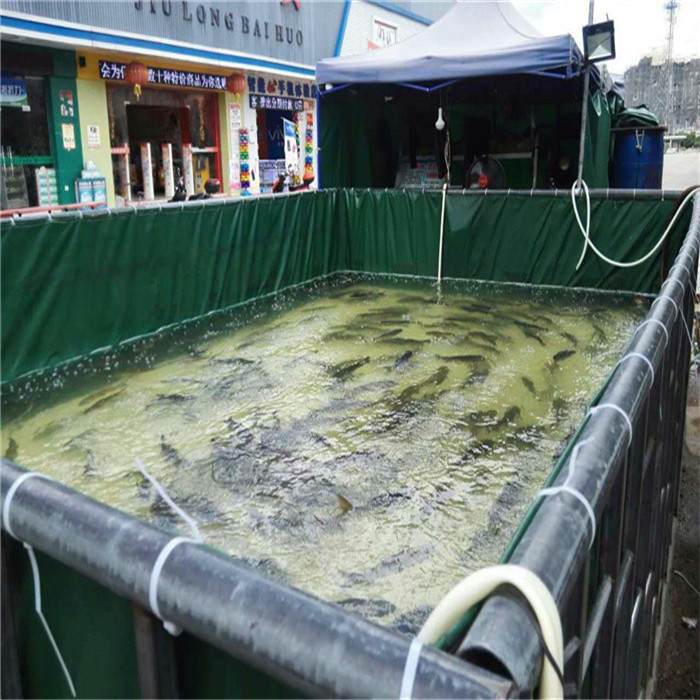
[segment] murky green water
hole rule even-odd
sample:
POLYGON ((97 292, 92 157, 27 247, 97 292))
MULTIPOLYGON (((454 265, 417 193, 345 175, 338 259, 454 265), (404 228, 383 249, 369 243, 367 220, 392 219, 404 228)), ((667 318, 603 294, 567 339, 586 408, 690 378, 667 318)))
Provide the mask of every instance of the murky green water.
POLYGON ((30 469, 40 471, 114 507, 169 528, 182 526, 134 468, 137 456, 199 524, 207 542, 267 573, 385 624, 413 632, 445 592, 466 573, 496 561, 592 397, 610 372, 645 311, 644 299, 470 283, 444 283, 439 304, 433 285, 392 279, 343 279, 317 284, 205 320, 11 388, 3 396, 2 452, 30 469))

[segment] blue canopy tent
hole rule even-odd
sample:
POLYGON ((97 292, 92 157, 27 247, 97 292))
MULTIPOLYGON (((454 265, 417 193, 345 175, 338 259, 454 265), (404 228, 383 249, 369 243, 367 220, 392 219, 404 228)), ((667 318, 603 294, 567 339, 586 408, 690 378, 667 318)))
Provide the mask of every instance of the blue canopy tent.
MULTIPOLYGON (((426 133, 435 121, 438 106, 454 106, 448 128, 453 144, 462 129, 455 121, 456 105, 463 105, 468 114, 478 106, 495 127, 487 109, 508 101, 512 116, 520 116, 525 121, 545 121, 542 105, 558 105, 556 119, 549 125, 561 142, 577 141, 572 122, 580 119, 584 57, 571 35, 542 36, 509 2, 497 0, 480 2, 457 2, 447 14, 415 35, 392 46, 358 55, 323 59, 317 64, 316 76, 321 96, 322 185, 327 186, 391 186, 400 155, 405 153, 411 124, 400 126, 402 109, 409 122, 418 120, 426 133), (375 164, 383 152, 388 154, 389 163, 375 164), (513 109, 514 101, 520 101, 521 113, 513 109), (387 144, 386 133, 394 139, 387 144)), ((599 73, 593 68, 593 88, 589 96, 590 125, 587 130, 584 176, 591 186, 607 186, 607 164, 610 124, 606 100, 597 87, 599 73)), ((579 156, 573 144, 566 158, 573 173, 579 156)), ((548 170, 533 178, 540 186, 549 184, 548 170)))

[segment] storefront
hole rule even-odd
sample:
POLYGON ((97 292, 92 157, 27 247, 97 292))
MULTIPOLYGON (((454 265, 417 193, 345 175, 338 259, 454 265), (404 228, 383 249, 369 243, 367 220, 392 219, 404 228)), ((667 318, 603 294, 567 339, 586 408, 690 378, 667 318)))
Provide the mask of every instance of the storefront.
POLYGON ((0 165, 2 169, 1 204, 3 209, 14 209, 55 204, 71 204, 74 200, 72 180, 80 173, 82 159, 75 77, 76 73, 74 52, 47 48, 39 52, 26 45, 4 41, 0 44, 0 63, 2 70, 0 81, 0 165))
MULTIPOLYGON (((4 0, 0 16, 0 31, 3 47, 3 90, 9 100, 14 92, 25 90, 30 111, 3 102, 2 146, 12 146, 15 167, 19 167, 17 157, 31 158, 24 180, 38 182, 33 169, 44 167, 54 182, 59 203, 103 201, 112 206, 129 201, 168 199, 178 196, 198 196, 208 183, 224 195, 243 195, 269 191, 283 168, 291 173, 291 181, 319 186, 318 115, 314 78, 316 61, 336 53, 354 37, 365 51, 371 38, 384 43, 399 39, 430 21, 411 13, 412 2, 384 2, 368 3, 316 2, 301 0, 214 2, 151 0, 87 2, 68 0, 58 3, 30 3, 25 0, 4 0), (19 46, 31 60, 5 61, 5 45, 19 46), (296 162, 291 162, 283 135, 294 131, 296 162), (32 61, 49 64, 31 69, 32 61)), ((27 196, 16 201, 23 205, 44 204, 37 194, 43 188, 29 185, 27 196)))

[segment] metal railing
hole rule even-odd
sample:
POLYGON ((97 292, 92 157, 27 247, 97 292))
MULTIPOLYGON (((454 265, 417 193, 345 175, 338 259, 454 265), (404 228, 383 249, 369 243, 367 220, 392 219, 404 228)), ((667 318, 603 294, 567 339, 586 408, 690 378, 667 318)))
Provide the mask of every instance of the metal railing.
MULTIPOLYGON (((668 573, 673 521, 678 504, 687 384, 691 356, 693 307, 700 242, 700 195, 695 196, 690 226, 678 256, 650 310, 572 444, 553 487, 567 486, 570 490, 543 496, 537 511, 508 560, 534 571, 552 591, 561 615, 569 659, 565 669, 565 682, 575 685, 578 695, 594 697, 637 697, 644 691, 653 672, 655 640, 668 573), (589 514, 584 499, 593 510, 589 514)), ((474 663, 506 673, 525 694, 536 687, 543 651, 529 614, 513 596, 496 594, 485 603, 457 652, 474 663)))

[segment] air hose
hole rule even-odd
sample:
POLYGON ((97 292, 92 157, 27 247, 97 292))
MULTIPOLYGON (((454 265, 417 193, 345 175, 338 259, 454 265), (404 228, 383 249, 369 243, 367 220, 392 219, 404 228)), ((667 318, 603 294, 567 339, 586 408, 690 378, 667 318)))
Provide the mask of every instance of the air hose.
POLYGON ((582 189, 584 193, 586 202, 586 226, 584 227, 580 217, 576 201, 576 182, 571 187, 571 198, 574 214, 579 228, 584 238, 584 245, 581 256, 577 264, 576 269, 580 268, 589 246, 597 256, 605 262, 615 267, 626 268, 634 267, 645 262, 655 254, 669 234, 681 213, 696 193, 700 192, 700 185, 687 190, 675 213, 664 232, 654 247, 645 255, 637 260, 630 262, 621 262, 613 260, 604 255, 593 243, 590 239, 590 197, 588 188, 585 182, 581 180, 582 189))
POLYGON ((532 609, 539 625, 543 642, 547 650, 543 664, 540 686, 540 698, 563 698, 561 678, 564 662, 563 637, 561 621, 556 604, 550 592, 538 576, 526 568, 511 564, 504 564, 486 568, 473 573, 461 581, 442 599, 426 621, 417 638, 422 643, 435 644, 462 616, 466 611, 486 598, 497 588, 505 584, 518 588, 532 609))

